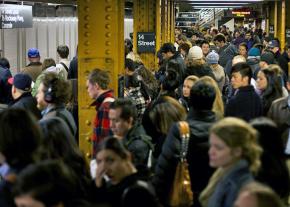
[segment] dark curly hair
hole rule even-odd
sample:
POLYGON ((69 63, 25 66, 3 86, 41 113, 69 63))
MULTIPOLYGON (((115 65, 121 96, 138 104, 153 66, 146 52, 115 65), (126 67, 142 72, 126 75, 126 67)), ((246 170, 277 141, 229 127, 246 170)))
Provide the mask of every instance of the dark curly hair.
POLYGON ((72 89, 71 88, 71 84, 67 81, 60 78, 59 78, 57 74, 52 72, 48 72, 50 73, 45 73, 43 80, 42 78, 42 83, 44 87, 44 92, 48 92, 47 91, 49 87, 52 89, 53 97, 54 95, 52 103, 57 105, 58 104, 66 103, 69 101, 72 94, 71 93, 72 89))

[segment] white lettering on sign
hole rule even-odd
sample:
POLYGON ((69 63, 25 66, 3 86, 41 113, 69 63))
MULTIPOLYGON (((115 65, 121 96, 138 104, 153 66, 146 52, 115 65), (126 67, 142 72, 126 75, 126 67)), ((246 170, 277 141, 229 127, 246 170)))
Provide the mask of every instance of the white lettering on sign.
POLYGON ((155 41, 154 40, 150 42, 147 42, 139 40, 138 43, 139 46, 155 46, 155 41))
POLYGON ((23 16, 19 16, 19 15, 14 16, 10 15, 12 16, 5 14, 7 15, 3 14, 5 15, 2 14, 2 21, 13 22, 24 22, 24 20, 23 16))
POLYGON ((12 23, 6 23, 8 24, 2 23, 2 28, 5 29, 11 29, 13 27, 12 23))
POLYGON ((138 35, 138 39, 143 40, 144 40, 144 35, 142 34, 143 35, 139 34, 138 35))

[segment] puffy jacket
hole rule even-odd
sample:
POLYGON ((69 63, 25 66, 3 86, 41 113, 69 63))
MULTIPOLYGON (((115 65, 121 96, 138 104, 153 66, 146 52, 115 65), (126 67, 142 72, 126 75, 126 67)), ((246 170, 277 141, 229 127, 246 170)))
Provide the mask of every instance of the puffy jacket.
POLYGON ((194 75, 198 77, 209 76, 213 78, 215 81, 215 76, 212 70, 207 64, 202 64, 204 65, 194 65, 187 67, 186 72, 186 77, 192 75, 194 75))
MULTIPOLYGON (((214 112, 210 111, 203 111, 201 112, 190 112, 190 115, 187 120, 189 124, 190 130, 190 139, 188 148, 187 159, 189 166, 189 170, 191 181, 192 186, 192 190, 194 193, 195 202, 194 206, 199 206, 198 197, 199 193, 205 188, 210 177, 213 172, 209 165, 208 151, 209 147, 208 143, 209 129, 216 120, 214 112)), ((161 154, 159 157, 155 170, 155 175, 153 178, 153 184, 156 190, 158 196, 162 203, 166 205, 168 200, 169 193, 171 189, 174 178, 176 167, 179 161, 180 149, 181 140, 177 123, 175 123, 171 128, 169 133, 164 142, 161 154)))

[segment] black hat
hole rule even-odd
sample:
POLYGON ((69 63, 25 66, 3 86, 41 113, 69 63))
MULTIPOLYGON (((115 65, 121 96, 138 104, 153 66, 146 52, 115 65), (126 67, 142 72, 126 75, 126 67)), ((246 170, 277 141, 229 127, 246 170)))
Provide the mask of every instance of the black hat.
POLYGON ((31 90, 31 86, 32 80, 30 76, 26 74, 20 73, 18 74, 16 74, 13 78, 9 78, 8 80, 8 84, 9 82, 10 84, 15 86, 15 88, 25 91, 29 91, 31 90))
POLYGON ((270 64, 274 64, 274 59, 275 61, 274 55, 270 52, 266 52, 262 54, 260 58, 260 61, 263 61, 270 65, 270 64))

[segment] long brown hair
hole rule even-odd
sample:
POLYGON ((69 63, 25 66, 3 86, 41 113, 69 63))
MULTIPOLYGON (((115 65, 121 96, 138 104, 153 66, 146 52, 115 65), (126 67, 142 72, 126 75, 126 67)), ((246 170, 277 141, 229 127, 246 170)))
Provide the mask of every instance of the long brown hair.
POLYGON ((153 123, 153 124, 159 132, 165 135, 168 133, 170 128, 173 123, 178 121, 185 120, 187 114, 185 109, 178 101, 173 98, 168 96, 163 96, 165 97, 160 97, 159 101, 150 112, 149 115, 150 118, 153 123))

